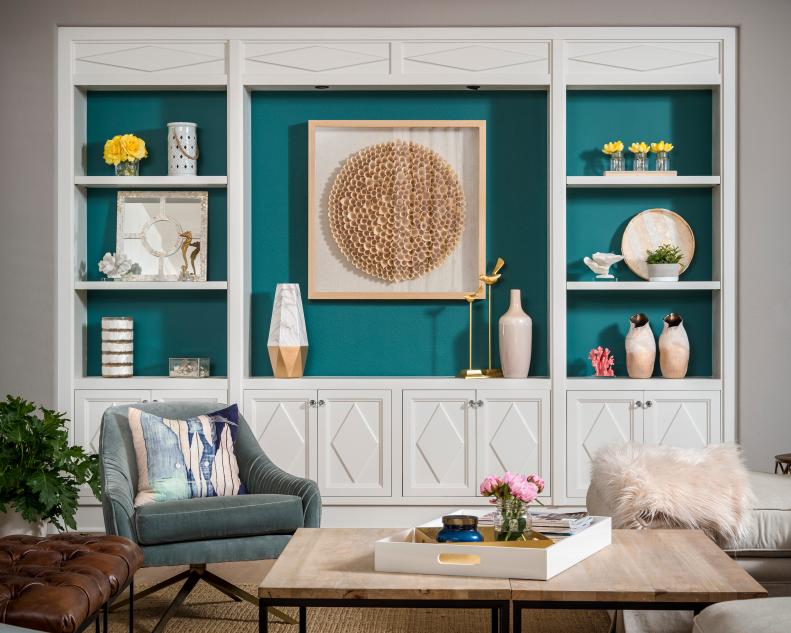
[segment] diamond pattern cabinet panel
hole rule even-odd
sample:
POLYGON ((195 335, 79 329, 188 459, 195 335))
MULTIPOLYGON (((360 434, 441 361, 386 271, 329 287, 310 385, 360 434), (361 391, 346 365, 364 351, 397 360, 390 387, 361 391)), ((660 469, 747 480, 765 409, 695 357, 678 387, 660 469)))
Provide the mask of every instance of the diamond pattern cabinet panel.
POLYGON ((364 390, 318 390, 318 483, 323 496, 391 496, 391 392, 387 390, 364 390))
POLYGON ((644 442, 648 444, 674 446, 688 448, 700 448, 710 443, 720 443, 723 438, 719 391, 686 392, 682 391, 645 391, 646 408, 644 410, 644 442))
POLYGON ((549 42, 543 41, 460 42, 403 42, 402 71, 405 75, 436 74, 480 74, 503 75, 549 74, 549 42))
POLYGON ((568 391, 567 397, 566 497, 584 499, 590 482, 590 470, 591 460, 598 449, 609 444, 642 439, 643 409, 636 406, 636 401, 643 399, 643 391, 568 391))
POLYGON ((151 400, 161 402, 186 400, 194 402, 217 403, 226 403, 228 399, 228 395, 226 390, 216 389, 157 389, 151 391, 151 400))
POLYGON ((316 390, 295 389, 293 390, 247 390, 244 394, 244 407, 243 414, 263 450, 272 461, 283 470, 297 476, 316 479, 316 443, 317 409, 309 404, 316 399, 316 390))
POLYGON ((475 390, 470 389, 448 390, 404 390, 403 395, 403 496, 475 496, 477 488, 475 419, 475 410, 468 403, 475 398, 475 390))
POLYGON ((125 41, 127 42, 79 42, 74 44, 74 74, 118 76, 160 76, 171 77, 182 75, 226 74, 226 43, 222 41, 196 42, 183 42, 153 41, 143 42, 125 41))
POLYGON ((321 76, 328 74, 361 75, 388 75, 390 70, 390 45, 386 42, 321 41, 265 42, 247 41, 244 45, 244 73, 249 74, 321 76))
POLYGON ((550 496, 550 432, 549 391, 508 391, 479 389, 476 397, 482 404, 477 410, 477 483, 489 474, 501 474, 506 471, 525 473, 539 473, 545 480, 547 485, 542 496, 550 496))
POLYGON ((689 42, 667 41, 573 41, 568 43, 566 49, 566 66, 568 74, 629 75, 633 79, 638 75, 719 75, 721 64, 720 43, 712 41, 689 42))

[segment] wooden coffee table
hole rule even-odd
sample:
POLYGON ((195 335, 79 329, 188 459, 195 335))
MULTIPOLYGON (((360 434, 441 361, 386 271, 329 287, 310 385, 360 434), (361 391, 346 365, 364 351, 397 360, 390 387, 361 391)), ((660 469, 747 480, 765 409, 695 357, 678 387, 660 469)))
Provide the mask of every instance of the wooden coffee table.
POLYGON ((299 529, 259 587, 259 631, 268 632, 267 607, 299 606, 299 632, 306 632, 306 607, 477 608, 491 610, 492 632, 508 633, 510 602, 514 609, 514 633, 521 633, 521 617, 523 609, 665 609, 698 611, 716 602, 767 596, 767 592, 702 532, 691 530, 613 530, 613 544, 548 581, 385 573, 374 572, 374 543, 404 531, 400 529, 299 529))
POLYGON ((521 633, 521 613, 523 609, 690 610, 697 612, 714 603, 739 599, 766 597, 768 592, 700 530, 613 530, 611 545, 548 581, 511 580, 514 624, 513 633, 521 633))
POLYGON ((382 573, 374 571, 374 545, 377 540, 403 533, 403 529, 298 529, 259 587, 259 632, 268 632, 267 608, 275 606, 299 606, 299 632, 306 632, 306 607, 442 608, 491 609, 492 632, 508 633, 511 589, 509 579, 503 579, 382 573))

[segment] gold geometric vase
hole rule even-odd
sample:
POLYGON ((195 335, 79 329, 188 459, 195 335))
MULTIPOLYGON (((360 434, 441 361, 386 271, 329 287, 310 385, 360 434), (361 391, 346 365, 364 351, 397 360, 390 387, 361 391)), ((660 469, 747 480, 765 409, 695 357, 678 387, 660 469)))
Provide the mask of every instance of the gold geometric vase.
POLYGON ((300 289, 298 284, 284 284, 277 285, 267 346, 273 373, 276 378, 297 378, 303 376, 308 352, 308 342, 300 289))

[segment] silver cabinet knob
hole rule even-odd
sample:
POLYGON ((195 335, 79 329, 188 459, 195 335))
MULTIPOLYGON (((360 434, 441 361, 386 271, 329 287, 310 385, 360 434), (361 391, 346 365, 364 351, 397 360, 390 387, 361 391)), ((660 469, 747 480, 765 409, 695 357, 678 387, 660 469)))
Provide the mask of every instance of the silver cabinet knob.
POLYGON ((642 408, 643 406, 643 402, 639 400, 635 402, 636 409, 637 408, 642 408))
POLYGON ((476 408, 478 405, 476 401, 474 400, 469 400, 468 402, 468 406, 472 408, 476 408))
POLYGON ((482 400, 477 400, 476 403, 476 407, 480 408, 481 407, 485 404, 484 403, 482 400))
POLYGON ((317 405, 317 401, 313 399, 310 399, 308 402, 309 406, 312 407, 316 407, 317 405))
POLYGON ((650 400, 647 400, 645 403, 645 407, 648 408, 652 407, 654 403, 650 400))
POLYGON ((321 399, 319 400, 318 401, 318 406, 321 407, 325 406, 326 402, 322 399, 321 399))

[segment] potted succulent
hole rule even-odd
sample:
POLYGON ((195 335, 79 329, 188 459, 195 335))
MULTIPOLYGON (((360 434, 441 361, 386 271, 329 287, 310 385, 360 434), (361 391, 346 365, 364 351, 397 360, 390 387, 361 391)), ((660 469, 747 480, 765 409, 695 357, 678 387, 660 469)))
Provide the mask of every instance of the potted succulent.
POLYGON ((69 446, 67 420, 63 414, 10 395, 0 405, 0 536, 17 533, 44 535, 49 522, 59 530, 67 528, 76 529, 75 517, 81 485, 87 484, 98 499, 100 491, 98 456, 87 454, 81 447, 69 446))
POLYGON ((654 250, 648 250, 646 260, 648 271, 649 281, 678 281, 679 276, 683 269, 681 261, 684 255, 678 247, 670 244, 662 244, 654 250))

